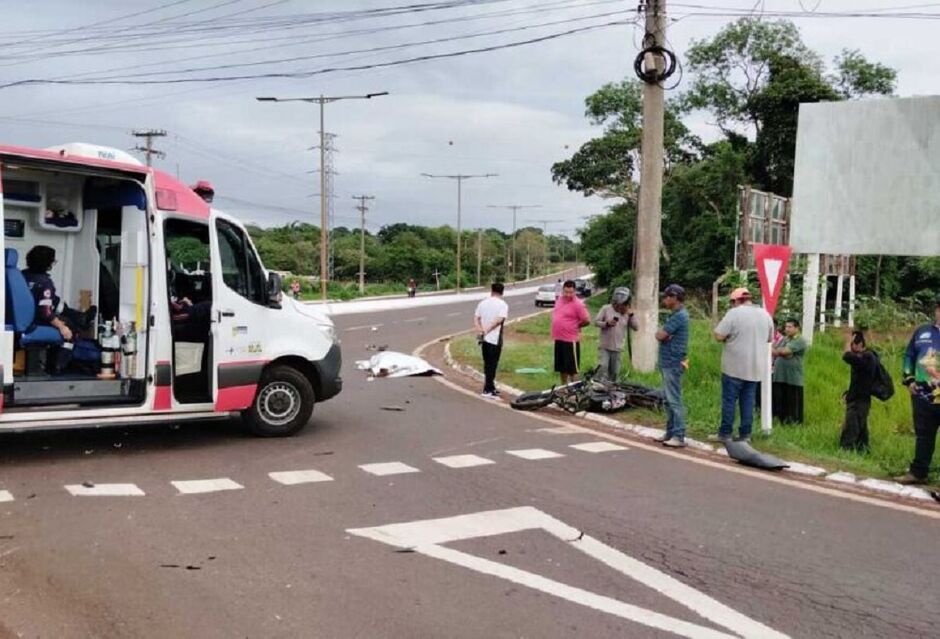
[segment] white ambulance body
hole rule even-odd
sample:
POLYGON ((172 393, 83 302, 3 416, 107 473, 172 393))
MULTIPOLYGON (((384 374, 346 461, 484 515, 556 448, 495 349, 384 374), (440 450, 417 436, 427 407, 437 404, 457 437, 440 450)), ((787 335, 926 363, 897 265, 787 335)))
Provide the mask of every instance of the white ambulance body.
POLYGON ((0 431, 148 423, 226 417, 241 414, 252 432, 269 437, 296 433, 309 420, 314 403, 324 401, 341 392, 341 350, 333 323, 325 313, 281 296, 280 276, 264 270, 246 229, 235 219, 211 207, 186 185, 116 149, 77 144, 42 150, 0 145, 0 216, 4 228, 0 248, 5 260, 5 286, 0 289, 0 307, 4 313, 4 330, 0 343, 0 377, 4 381, 0 405, 0 431), (97 319, 66 345, 60 331, 37 316, 37 304, 22 274, 30 250, 38 245, 53 248, 56 260, 50 271, 60 309, 98 307, 97 319), (73 352, 67 368, 57 369, 62 348, 73 352))

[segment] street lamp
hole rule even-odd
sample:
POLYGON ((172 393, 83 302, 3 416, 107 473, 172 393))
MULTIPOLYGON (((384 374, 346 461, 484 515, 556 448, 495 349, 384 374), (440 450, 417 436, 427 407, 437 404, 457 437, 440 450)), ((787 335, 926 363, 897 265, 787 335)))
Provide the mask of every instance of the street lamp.
POLYGON ((303 102, 320 104, 320 178, 321 217, 320 240, 320 272, 321 296, 324 302, 327 298, 327 282, 328 278, 327 265, 327 256, 328 252, 327 237, 328 220, 326 191, 325 150, 325 137, 324 104, 342 100, 365 99, 387 95, 388 91, 361 95, 327 96, 291 98, 265 97, 255 97, 258 102, 303 102))
POLYGON ((434 179, 449 179, 456 180, 457 184, 457 239, 456 262, 456 289, 459 294, 461 287, 461 186, 463 181, 469 179, 495 177, 499 175, 494 173, 480 174, 468 174, 440 175, 425 173, 421 173, 422 176, 434 179))

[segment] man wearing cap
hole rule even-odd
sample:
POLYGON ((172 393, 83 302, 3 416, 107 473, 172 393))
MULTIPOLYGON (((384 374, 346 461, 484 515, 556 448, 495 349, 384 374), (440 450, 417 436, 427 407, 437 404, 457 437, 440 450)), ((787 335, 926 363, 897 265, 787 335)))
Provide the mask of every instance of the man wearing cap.
POLYGON ((677 448, 685 447, 685 410, 682 400, 682 378, 687 366, 687 360, 689 333, 689 313, 684 307, 684 289, 676 284, 669 284, 663 292, 663 306, 671 312, 663 327, 658 330, 655 336, 660 343, 659 350, 659 365, 662 375, 667 417, 666 432, 660 440, 666 447, 677 448))
POLYGON ((750 291, 742 286, 731 293, 731 308, 719 323, 714 332, 715 338, 725 344, 721 362, 722 382, 721 421, 718 434, 710 437, 711 441, 727 442, 732 438, 736 409, 736 404, 740 404, 739 440, 748 441, 751 434, 755 401, 758 384, 764 378, 767 367, 768 345, 774 339, 774 322, 764 309, 753 304, 750 291))
POLYGON ((595 325, 599 327, 600 333, 598 343, 598 364, 600 368, 598 376, 601 379, 613 382, 618 382, 623 348, 627 331, 632 330, 636 331, 639 327, 638 321, 630 308, 631 293, 629 288, 623 287, 617 287, 611 298, 611 303, 602 306, 594 320, 595 325))
POLYGON ((915 438, 915 449, 914 458, 906 474, 896 478, 900 484, 926 484, 935 446, 937 433, 940 428, 940 292, 935 299, 934 322, 918 327, 914 332, 906 350, 903 361, 903 384, 908 387, 912 396, 912 403, 915 438))

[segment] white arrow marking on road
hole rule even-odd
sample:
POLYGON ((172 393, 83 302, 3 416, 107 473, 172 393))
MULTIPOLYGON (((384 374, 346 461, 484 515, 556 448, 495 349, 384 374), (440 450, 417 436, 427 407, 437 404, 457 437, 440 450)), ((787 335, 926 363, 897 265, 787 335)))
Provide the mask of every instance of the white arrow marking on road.
POLYGON ((521 507, 502 510, 488 511, 447 518, 409 522, 368 528, 348 529, 349 533, 453 563, 481 573, 502 578, 588 607, 648 626, 693 639, 726 639, 737 637, 748 639, 787 639, 784 635, 740 613, 662 572, 619 551, 532 507, 521 507), (732 631, 733 635, 675 618, 552 580, 530 572, 445 547, 441 544, 528 530, 543 530, 612 568, 661 593, 712 622, 732 631))
POLYGON ((0 490, 0 503, 6 502, 10 502, 14 501, 14 496, 8 491, 4 490, 0 490))
POLYGON ((90 486, 80 485, 67 485, 63 487, 73 496, 145 496, 144 492, 134 484, 126 483, 122 484, 98 484, 90 486))
POLYGON ((769 292, 770 296, 774 296, 779 273, 783 263, 782 260, 776 259, 766 259, 764 262, 764 269, 768 284, 769 292))

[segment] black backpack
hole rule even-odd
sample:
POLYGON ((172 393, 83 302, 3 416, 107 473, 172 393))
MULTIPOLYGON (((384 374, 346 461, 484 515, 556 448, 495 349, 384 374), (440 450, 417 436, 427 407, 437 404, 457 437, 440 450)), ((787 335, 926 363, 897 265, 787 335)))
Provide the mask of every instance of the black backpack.
POLYGON ((875 359, 875 364, 871 389, 872 395, 883 402, 887 401, 894 395, 895 389, 894 383, 892 378, 882 363, 878 354, 873 352, 875 359))

